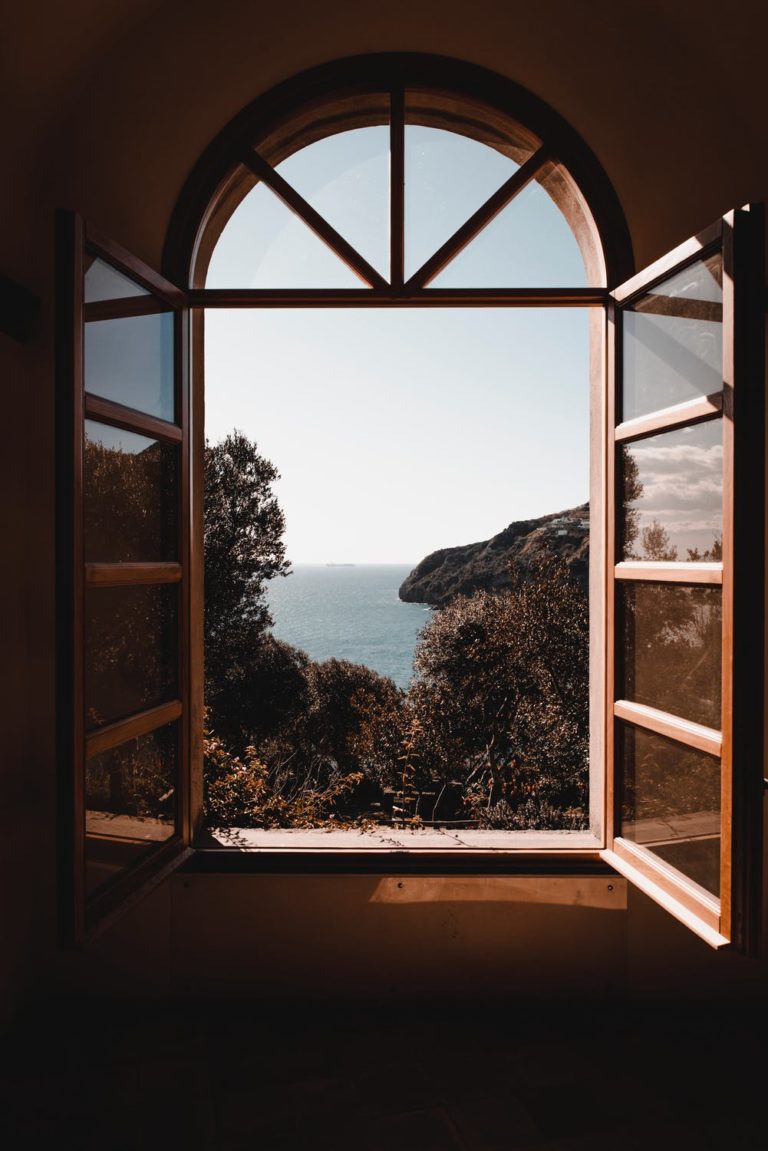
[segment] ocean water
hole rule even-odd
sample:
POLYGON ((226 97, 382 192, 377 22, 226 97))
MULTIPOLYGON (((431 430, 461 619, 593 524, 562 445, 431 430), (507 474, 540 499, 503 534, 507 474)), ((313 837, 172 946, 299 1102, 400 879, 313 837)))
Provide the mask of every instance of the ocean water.
POLYGON ((412 660, 418 634, 433 614, 425 605, 404 603, 398 599, 398 588, 415 565, 295 565, 289 576, 272 580, 268 585, 268 604, 274 620, 274 635, 298 647, 315 660, 337 658, 363 664, 392 679, 401 687, 407 687, 413 675, 412 660))

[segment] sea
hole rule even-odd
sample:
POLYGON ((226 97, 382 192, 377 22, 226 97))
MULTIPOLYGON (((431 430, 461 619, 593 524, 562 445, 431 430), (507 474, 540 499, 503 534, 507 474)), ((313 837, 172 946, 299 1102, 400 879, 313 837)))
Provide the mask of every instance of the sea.
POLYGON ((419 632, 433 616, 427 605, 403 603, 398 597, 398 588, 415 565, 329 564, 296 564, 289 575, 271 580, 267 586, 268 605, 274 620, 274 635, 302 649, 315 661, 336 658, 366 665, 382 675, 391 677, 399 687, 406 688, 413 676, 413 655, 419 632))

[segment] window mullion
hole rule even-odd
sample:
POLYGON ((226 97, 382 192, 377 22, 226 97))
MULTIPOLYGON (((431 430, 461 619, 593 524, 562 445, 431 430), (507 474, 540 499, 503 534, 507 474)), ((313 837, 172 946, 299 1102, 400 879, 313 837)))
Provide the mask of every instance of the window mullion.
POLYGON ((395 290, 401 289, 404 282, 405 231, 405 94, 402 85, 392 89, 390 98, 390 281, 395 290))

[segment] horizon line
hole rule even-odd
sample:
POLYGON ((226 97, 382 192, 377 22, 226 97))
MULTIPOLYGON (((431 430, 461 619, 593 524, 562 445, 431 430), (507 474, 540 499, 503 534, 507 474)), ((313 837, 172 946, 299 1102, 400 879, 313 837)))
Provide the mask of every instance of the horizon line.
POLYGON ((299 566, 409 566, 416 567, 420 561, 404 560, 386 560, 382 559, 376 560, 361 560, 329 561, 313 559, 297 559, 288 561, 292 567, 299 566))

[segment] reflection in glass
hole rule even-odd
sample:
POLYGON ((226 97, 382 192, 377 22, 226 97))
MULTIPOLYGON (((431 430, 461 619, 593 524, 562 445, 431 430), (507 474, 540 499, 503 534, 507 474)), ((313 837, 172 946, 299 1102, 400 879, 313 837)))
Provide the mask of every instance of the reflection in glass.
POLYGON ((560 209, 538 181, 531 181, 430 284, 434 287, 501 287, 584 286, 587 282, 584 260, 571 227, 560 209))
POLYGON ((86 269, 84 279, 84 300, 86 304, 107 300, 116 300, 151 295, 148 291, 123 273, 114 268, 103 260, 86 255, 86 269))
POLYGON ((622 517, 622 559, 648 561, 721 561, 722 554, 722 420, 718 419, 662 433, 621 446, 622 517))
POLYGON ((455 132, 414 124, 405 124, 405 277, 412 275, 520 166, 501 151, 455 132))
POLYGON ((701 396, 720 392, 723 385, 722 346, 722 259, 719 253, 694 264, 659 285, 623 312, 623 366, 622 419, 627 420, 701 396))
POLYGON ((85 593, 85 687, 86 727, 93 729, 177 696, 177 646, 178 584, 89 588, 85 593))
POLYGON ((716 729, 721 727, 721 681, 722 597, 720 587, 690 587, 649 582, 622 585, 621 592, 624 639, 624 673, 623 698, 660 709, 716 729))
POLYGON ((642 729, 621 723, 620 756, 622 783, 622 811, 621 836, 645 847, 711 893, 719 895, 720 845, 720 762, 718 758, 642 729))
POLYGON ((277 171, 370 263, 386 278, 389 269, 389 126, 371 126, 337 133, 315 142, 301 149, 277 166, 277 171))
POLYGON ((178 486, 178 448, 131 432, 87 420, 85 424, 84 469, 84 520, 85 558, 87 562, 117 562, 172 561, 178 559, 177 514, 178 486))
POLYGON ((171 422, 175 419, 174 384, 174 314, 169 311, 159 311, 154 314, 92 320, 85 323, 85 391, 171 422))
POLYGON ((86 846, 86 886, 89 893, 103 887, 174 834, 177 809, 177 724, 173 723, 87 760, 85 768, 86 846))
POLYGON ((240 287, 253 288, 361 288, 362 282, 310 228, 263 183, 257 183, 236 208, 221 233, 211 257, 206 280, 206 288, 240 287))

